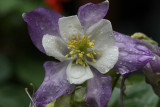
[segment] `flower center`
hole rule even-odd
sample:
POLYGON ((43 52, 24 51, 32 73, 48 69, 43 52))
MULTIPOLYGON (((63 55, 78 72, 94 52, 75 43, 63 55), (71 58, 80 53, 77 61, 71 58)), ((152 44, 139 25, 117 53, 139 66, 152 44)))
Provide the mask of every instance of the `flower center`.
POLYGON ((93 62, 96 62, 95 57, 93 56, 97 55, 101 55, 101 53, 100 52, 96 52, 91 49, 94 47, 94 42, 95 40, 90 41, 89 39, 91 38, 91 35, 87 36, 87 37, 84 35, 80 37, 80 36, 78 33, 77 36, 73 35, 72 34, 72 38, 68 38, 69 42, 67 45, 69 50, 70 48, 71 52, 70 50, 69 54, 66 55, 65 58, 68 58, 70 55, 71 59, 74 59, 74 57, 78 58, 76 60, 76 64, 79 64, 84 66, 84 68, 87 64, 86 59, 86 57, 90 58, 93 62))

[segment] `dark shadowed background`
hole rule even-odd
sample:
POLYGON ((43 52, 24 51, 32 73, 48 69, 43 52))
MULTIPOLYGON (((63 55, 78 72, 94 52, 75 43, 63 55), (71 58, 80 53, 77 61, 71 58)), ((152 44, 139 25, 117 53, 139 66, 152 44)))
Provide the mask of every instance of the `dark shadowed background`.
MULTIPOLYGON (((22 16, 22 12, 27 12, 39 7, 43 7, 53 9, 58 11, 62 13, 66 16, 71 15, 75 15, 79 7, 84 4, 89 2, 98 3, 104 0, 68 0, 68 2, 64 2, 52 5, 48 4, 53 2, 47 2, 43 0, 0 0, 0 107, 28 107, 29 99, 24 90, 27 87, 32 91, 28 83, 34 83, 36 88, 37 89, 43 81, 44 75, 43 62, 50 60, 54 60, 54 58, 49 57, 39 51, 33 44, 31 40, 27 31, 27 24, 23 21, 22 16), (60 11, 56 8, 61 8, 60 11)), ((112 24, 114 30, 122 33, 130 35, 136 32, 142 32, 146 34, 155 40, 160 44, 160 0, 110 0, 110 8, 106 18, 110 20, 112 24)), ((125 103, 126 107, 160 107, 160 102, 157 96, 153 92, 150 86, 144 83, 144 79, 143 75, 136 74, 128 80, 129 88, 126 93, 127 93, 126 99, 125 103)), ((119 90, 120 89, 116 88, 111 99, 110 106, 113 107, 119 107, 119 90)))

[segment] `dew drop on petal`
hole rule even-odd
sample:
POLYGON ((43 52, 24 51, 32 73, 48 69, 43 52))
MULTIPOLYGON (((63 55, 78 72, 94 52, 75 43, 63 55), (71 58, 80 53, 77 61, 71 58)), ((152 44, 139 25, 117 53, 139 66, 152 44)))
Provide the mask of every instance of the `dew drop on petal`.
POLYGON ((41 30, 44 30, 44 27, 42 26, 40 26, 41 30))
POLYGON ((127 56, 129 54, 127 52, 123 51, 122 50, 119 54, 121 55, 119 56, 127 56))
POLYGON ((139 45, 137 45, 136 48, 143 51, 147 51, 148 50, 145 46, 139 45))
POLYGON ((24 19, 26 17, 26 13, 23 13, 22 16, 24 19))
POLYGON ((49 78, 51 77, 47 76, 44 81, 49 81, 51 79, 49 78))
POLYGON ((129 60, 130 63, 133 63, 131 62, 133 61, 129 60))
POLYGON ((43 92, 46 92, 45 88, 44 90, 43 88, 43 92))
POLYGON ((116 43, 117 46, 122 48, 126 46, 125 45, 124 43, 116 43))
POLYGON ((117 69, 119 70, 121 74, 124 74, 128 73, 128 68, 125 66, 120 66, 122 67, 117 69))
POLYGON ((154 56, 152 60, 155 60, 156 58, 156 56, 154 56))
POLYGON ((139 61, 143 62, 152 57, 150 56, 143 56, 139 58, 139 61))

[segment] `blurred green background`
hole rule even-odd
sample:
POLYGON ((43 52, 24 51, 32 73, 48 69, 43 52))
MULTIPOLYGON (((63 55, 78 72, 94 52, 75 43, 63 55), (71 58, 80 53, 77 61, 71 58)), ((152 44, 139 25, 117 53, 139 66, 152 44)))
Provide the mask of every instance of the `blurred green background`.
MULTIPOLYGON (((39 7, 52 8, 49 6, 42 0, 0 0, 0 107, 28 107, 29 103, 29 99, 24 90, 27 87, 31 88, 29 85, 31 82, 35 84, 36 90, 43 81, 44 75, 43 62, 50 60, 55 60, 52 58, 47 56, 39 51, 33 44, 28 34, 27 28, 27 24, 23 21, 22 16, 22 12, 27 12, 39 7)), ((151 1, 147 0, 133 0, 135 1, 127 0, 110 0, 110 8, 106 18, 112 22, 113 29, 120 32, 127 34, 132 34, 136 32, 142 32, 146 34, 154 39, 160 44, 160 6, 159 8, 160 0, 154 0, 151 1)), ((127 79, 126 94, 124 102, 125 107, 160 107, 160 102, 158 97, 154 93, 149 85, 145 83, 144 77, 142 73, 137 73, 127 79)), ((61 4, 63 8, 63 14, 67 16, 72 15, 77 13, 78 7, 88 2, 92 2, 97 3, 104 0, 71 0, 61 4)), ((111 99, 109 103, 110 107, 120 107, 119 94, 119 89, 115 88, 111 99)))

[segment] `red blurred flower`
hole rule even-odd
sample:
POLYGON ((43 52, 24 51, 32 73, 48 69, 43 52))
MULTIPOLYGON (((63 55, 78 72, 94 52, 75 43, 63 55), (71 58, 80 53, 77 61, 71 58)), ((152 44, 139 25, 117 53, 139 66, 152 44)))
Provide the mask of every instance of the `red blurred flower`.
POLYGON ((62 4, 63 2, 67 2, 71 0, 44 0, 46 4, 50 7, 55 11, 60 12, 58 13, 63 13, 63 8, 62 4))

